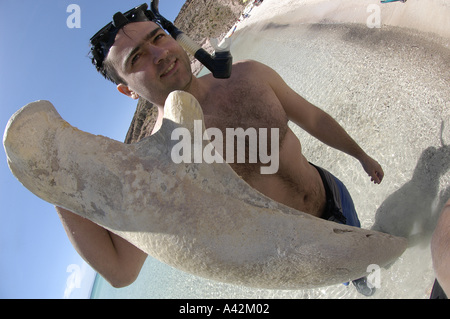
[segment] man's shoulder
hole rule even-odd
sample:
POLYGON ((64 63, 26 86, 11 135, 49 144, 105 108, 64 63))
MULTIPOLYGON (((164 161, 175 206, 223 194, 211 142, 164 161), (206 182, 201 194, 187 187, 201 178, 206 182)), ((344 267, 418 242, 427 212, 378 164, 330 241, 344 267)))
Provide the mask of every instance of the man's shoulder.
POLYGON ((260 62, 253 60, 244 60, 236 62, 233 65, 233 72, 237 73, 241 76, 245 75, 253 77, 258 76, 262 76, 269 75, 272 69, 260 62))
POLYGON ((237 62, 233 63, 233 69, 243 69, 256 68, 260 68, 265 65, 257 61, 248 59, 246 60, 241 60, 237 62))

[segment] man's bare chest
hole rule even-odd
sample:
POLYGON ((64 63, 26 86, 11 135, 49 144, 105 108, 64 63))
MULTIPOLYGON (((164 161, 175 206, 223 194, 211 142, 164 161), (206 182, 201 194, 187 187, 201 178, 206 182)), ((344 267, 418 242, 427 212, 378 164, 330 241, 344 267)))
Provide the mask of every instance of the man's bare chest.
POLYGON ((270 88, 253 85, 243 85, 243 83, 236 83, 236 84, 221 88, 212 94, 203 108, 206 128, 212 127, 217 128, 224 132, 228 128, 235 128, 239 127, 244 129, 251 128, 259 129, 260 128, 275 128, 284 129, 287 125, 287 117, 285 112, 276 96, 270 88))
MULTIPOLYGON (((278 149, 287 131, 287 116, 278 99, 270 87, 256 84, 250 85, 243 83, 235 83, 227 87, 219 87, 214 93, 213 98, 202 104, 206 128, 219 129, 225 137, 214 147, 219 147, 219 153, 226 157, 227 161, 238 174, 248 180, 252 176, 260 174, 261 158, 260 153, 277 155, 279 151, 274 151, 273 147, 278 149), (227 154, 223 154, 223 150, 227 150, 227 154)), ((278 156, 276 165, 278 168, 278 156)))

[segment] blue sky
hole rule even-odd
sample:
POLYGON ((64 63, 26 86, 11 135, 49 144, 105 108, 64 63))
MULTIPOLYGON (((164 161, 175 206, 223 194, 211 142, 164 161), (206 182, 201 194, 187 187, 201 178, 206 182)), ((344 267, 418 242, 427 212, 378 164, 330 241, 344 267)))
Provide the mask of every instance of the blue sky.
MULTIPOLYGON (((88 57, 90 37, 112 19, 112 15, 118 11, 124 12, 146 1, 106 0, 0 0, 0 126, 3 131, 10 116, 24 105, 37 100, 50 100, 62 117, 72 125, 90 133, 103 135, 120 141, 124 140, 136 107, 136 101, 120 94, 113 84, 103 79, 95 70, 88 57), (75 12, 66 10, 72 3, 80 7, 80 28, 68 28, 67 19, 75 12)), ((0 298, 86 298, 95 274, 81 259, 68 239, 53 206, 39 199, 21 185, 9 171, 4 151, 2 146, 0 168, 0 298)), ((185 0, 160 0, 159 12, 168 19, 174 20, 185 0)))

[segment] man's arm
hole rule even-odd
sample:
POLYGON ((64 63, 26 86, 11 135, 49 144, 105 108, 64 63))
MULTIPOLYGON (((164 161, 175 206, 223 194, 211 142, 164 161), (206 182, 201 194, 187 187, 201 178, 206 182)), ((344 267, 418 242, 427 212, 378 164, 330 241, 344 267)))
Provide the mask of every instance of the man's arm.
POLYGON ((266 66, 260 64, 260 69, 261 75, 268 79, 269 83, 283 106, 288 118, 310 134, 326 144, 332 147, 348 154, 359 160, 364 169, 375 183, 379 183, 383 180, 384 173, 379 163, 366 154, 361 148, 333 118, 325 112, 307 101, 289 87, 279 75, 273 70, 266 66))
POLYGON ((136 279, 145 260, 147 255, 139 249, 125 240, 89 220, 82 217, 60 207, 56 207, 56 209, 66 232, 70 240, 77 251, 89 265, 93 268, 113 286, 117 288, 126 286, 132 283, 136 279))
POLYGON ((450 201, 449 199, 444 207, 435 230, 432 237, 431 246, 432 260, 437 279, 442 288, 447 296, 450 296, 450 201))

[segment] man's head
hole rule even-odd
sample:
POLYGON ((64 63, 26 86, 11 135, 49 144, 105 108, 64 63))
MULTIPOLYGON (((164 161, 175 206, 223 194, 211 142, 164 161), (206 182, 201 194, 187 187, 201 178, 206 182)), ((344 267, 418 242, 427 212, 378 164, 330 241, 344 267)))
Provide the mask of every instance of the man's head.
POLYGON ((114 16, 114 21, 106 26, 91 38, 91 50, 92 62, 103 76, 116 84, 119 91, 124 94, 133 98, 141 96, 154 103, 159 105, 163 104, 168 94, 174 90, 184 89, 189 85, 192 78, 189 58, 185 52, 172 37, 167 34, 155 23, 153 14, 146 9, 146 4, 122 14, 117 12, 114 16))
POLYGON ((155 18, 151 12, 147 10, 147 5, 145 4, 132 9, 123 14, 119 12, 113 16, 113 21, 109 23, 95 34, 91 39, 91 59, 98 72, 102 74, 107 79, 116 84, 123 83, 123 79, 120 79, 113 68, 111 66, 106 59, 110 49, 113 45, 117 34, 126 24, 141 21, 153 21, 155 18))

